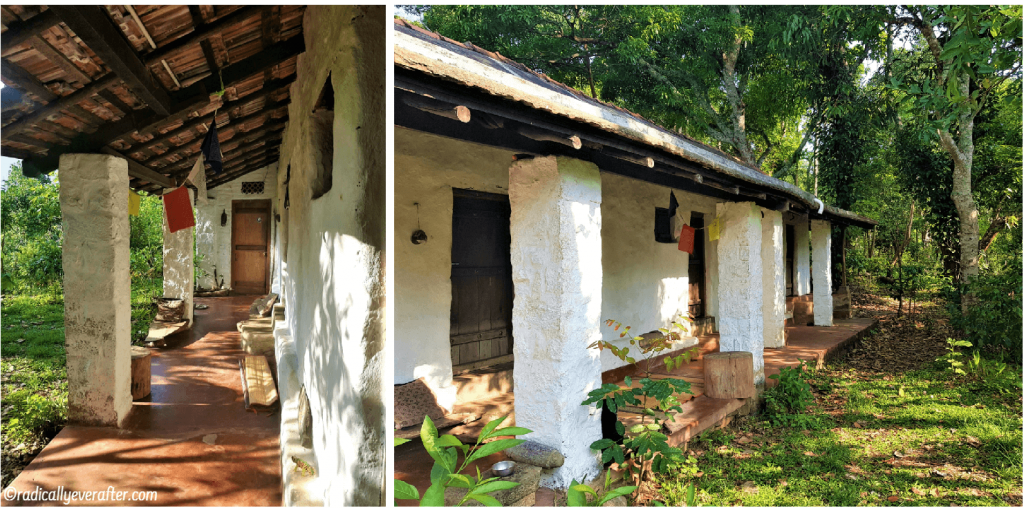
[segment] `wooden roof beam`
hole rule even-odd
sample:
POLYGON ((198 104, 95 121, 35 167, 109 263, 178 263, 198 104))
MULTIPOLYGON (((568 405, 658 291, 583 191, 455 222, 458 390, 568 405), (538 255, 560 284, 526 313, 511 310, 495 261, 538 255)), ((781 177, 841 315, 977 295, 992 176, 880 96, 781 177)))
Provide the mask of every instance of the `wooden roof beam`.
POLYGON ((45 102, 51 102, 59 96, 52 92, 36 77, 19 66, 5 59, 0 60, 0 75, 8 82, 22 88, 38 97, 45 102))
MULTIPOLYGON (((199 152, 203 139, 197 138, 179 147, 172 151, 169 151, 147 162, 151 164, 155 161, 162 160, 175 155, 183 157, 187 160, 168 163, 160 168, 163 171, 168 171, 172 168, 178 168, 189 163, 187 159, 199 152)), ((227 151, 226 148, 234 141, 236 136, 249 136, 273 130, 274 127, 283 125, 287 122, 279 120, 277 121, 269 121, 252 131, 246 132, 241 132, 236 129, 232 131, 232 138, 221 142, 222 150, 222 154, 227 151)))
POLYGON ((126 160, 128 164, 128 175, 160 186, 164 188, 172 188, 177 187, 175 179, 170 178, 147 167, 135 161, 123 154, 109 147, 103 147, 101 151, 106 154, 115 156, 126 160))
POLYGON ((223 173, 216 178, 208 181, 208 188, 219 186, 229 182, 247 174, 265 167, 276 162, 279 157, 279 152, 276 148, 262 154, 264 156, 255 158, 240 166, 232 171, 223 173))
POLYGON ((113 24, 104 8, 99 6, 63 5, 50 5, 49 9, 54 11, 63 22, 70 27, 83 42, 109 66, 116 75, 123 79, 130 89, 160 115, 169 115, 173 110, 172 100, 165 90, 153 80, 152 74, 138 57, 134 49, 125 39, 120 29, 113 24))
MULTIPOLYGON (((223 161, 223 168, 229 169, 237 165, 238 162, 248 157, 253 153, 272 147, 280 145, 281 137, 280 132, 264 133, 259 137, 250 137, 245 140, 243 144, 232 149, 227 157, 223 161)), ((178 166, 178 169, 166 172, 173 176, 186 174, 190 170, 195 161, 188 161, 189 163, 178 166)))
POLYGON ((221 34, 232 27, 244 22, 255 16, 261 15, 264 10, 271 10, 274 6, 267 5, 263 6, 251 6, 243 7, 213 22, 204 24, 197 28, 192 32, 161 47, 146 55, 145 62, 146 66, 159 64, 160 60, 170 60, 189 50, 191 46, 205 40, 214 35, 221 34))
MULTIPOLYGON (((186 123, 180 127, 162 135, 157 136, 141 145, 137 147, 133 147, 126 153, 136 153, 141 151, 148 150, 155 146, 183 133, 190 129, 202 124, 208 123, 214 115, 211 114, 196 118, 186 123)), ((283 86, 275 89, 265 89, 241 98, 234 102, 238 102, 242 104, 231 104, 230 108, 245 106, 257 100, 265 98, 283 89, 283 86)), ((259 111, 241 118, 229 120, 232 123, 246 121, 259 115, 265 113, 269 110, 273 110, 290 103, 290 99, 286 99, 265 105, 264 108, 259 111)))
POLYGON ((30 39, 33 48, 49 61, 61 69, 69 82, 76 82, 84 84, 93 80, 79 68, 60 51, 52 46, 47 40, 40 36, 36 35, 30 39))
POLYGON ((6 48, 10 48, 25 42, 44 31, 58 24, 60 20, 56 14, 51 10, 45 10, 28 20, 20 23, 8 26, 8 28, 0 37, 0 46, 6 48))
MULTIPOLYGON (((197 107, 210 101, 207 84, 216 81, 216 90, 220 87, 218 76, 211 76, 183 91, 185 100, 174 101, 175 112, 168 116, 159 116, 149 108, 133 111, 119 121, 103 126, 93 134, 84 134, 74 139, 68 147, 51 147, 47 156, 28 159, 23 163, 23 171, 30 176, 51 172, 58 167, 60 153, 87 153, 94 152, 135 132, 148 133, 156 129, 163 123, 178 120, 191 114, 197 107)), ((305 51, 303 38, 300 34, 252 56, 225 68, 223 72, 225 86, 232 86, 281 63, 305 51)), ((108 75, 20 119, 3 129, 4 138, 8 134, 29 128, 35 122, 61 110, 65 105, 78 103, 102 89, 106 88, 119 81, 116 75, 108 75)))

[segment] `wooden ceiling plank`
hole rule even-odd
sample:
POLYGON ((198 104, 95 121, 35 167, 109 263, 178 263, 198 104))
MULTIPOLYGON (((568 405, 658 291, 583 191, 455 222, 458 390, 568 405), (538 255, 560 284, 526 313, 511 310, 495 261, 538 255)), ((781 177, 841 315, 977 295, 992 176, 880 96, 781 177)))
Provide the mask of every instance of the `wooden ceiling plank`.
POLYGON ((96 93, 108 102, 121 113, 122 116, 129 114, 133 109, 121 100, 112 90, 106 89, 102 89, 96 93))
POLYGON ((149 105, 153 110, 162 115, 169 115, 173 110, 172 100, 165 90, 154 81, 151 71, 138 57, 134 49, 125 39, 119 27, 115 26, 103 8, 98 6, 64 5, 49 6, 104 63, 118 76, 123 79, 131 91, 149 105))
POLYGON ((265 10, 269 10, 273 6, 248 6, 243 7, 220 19, 197 28, 192 32, 157 49, 147 55, 145 61, 147 66, 159 63, 161 59, 172 59, 189 50, 191 46, 209 38, 213 35, 220 34, 238 24, 246 21, 255 16, 260 15, 265 10))
POLYGON ((128 169, 129 175, 161 186, 165 188, 172 188, 177 187, 176 181, 145 166, 117 151, 109 147, 104 147, 100 149, 104 153, 124 159, 128 162, 128 169))
POLYGON ((60 20, 52 10, 46 10, 26 21, 13 25, 8 26, 8 29, 0 37, 0 46, 7 48, 19 45, 25 42, 44 31, 58 24, 60 20))
POLYGON ((63 71, 67 81, 85 84, 91 81, 91 78, 66 57, 64 53, 51 45, 46 39, 39 35, 30 38, 32 47, 44 57, 63 71))
POLYGON ((59 96, 49 90, 42 82, 33 75, 16 64, 6 59, 0 60, 0 73, 5 80, 32 93, 45 102, 51 102, 59 96))
POLYGON ((240 169, 220 175, 215 179, 208 182, 208 189, 217 187, 246 175, 264 168, 276 162, 280 154, 276 151, 272 151, 267 153, 266 157, 252 161, 246 164, 240 169))
MULTIPOLYGON (((216 90, 220 85, 219 77, 209 77, 181 92, 181 97, 189 98, 174 101, 175 112, 167 116, 159 115, 149 107, 133 111, 116 122, 105 125, 94 133, 79 136, 72 140, 70 147, 53 147, 46 156, 36 156, 24 162, 29 172, 47 173, 56 169, 59 163, 59 156, 64 153, 81 152, 94 152, 102 147, 119 141, 133 133, 150 133, 163 124, 183 118, 210 101, 207 85, 216 79, 216 90)), ((303 37, 300 33, 257 54, 223 68, 224 86, 234 86, 305 51, 303 37)), ((19 129, 27 129, 34 122, 59 111, 64 105, 77 103, 99 90, 106 88, 119 81, 116 75, 108 75, 67 96, 61 98, 12 124, 19 129)), ((3 131, 5 135, 11 130, 9 125, 3 131)))
MULTIPOLYGON (((211 114, 196 118, 185 123, 178 128, 156 137, 142 145, 138 147, 133 147, 126 152, 132 154, 149 150, 154 147, 195 128, 199 126, 208 124, 213 117, 212 112, 211 114)), ((274 103, 248 115, 238 118, 233 118, 229 120, 229 124, 234 124, 247 121, 267 114, 278 108, 287 104, 290 100, 286 99, 285 100, 274 103)), ((218 125, 219 129, 225 126, 218 125)))
MULTIPOLYGON (((159 160, 163 160, 172 156, 181 156, 183 160, 168 163, 160 167, 162 171, 172 172, 182 169, 189 164, 188 160, 194 155, 199 152, 202 139, 198 138, 189 142, 174 149, 158 156, 159 160)), ((233 131, 233 138, 222 142, 223 145, 230 145, 234 140, 234 136, 245 136, 242 138, 246 143, 253 142, 252 139, 262 139, 276 133, 273 128, 285 124, 283 121, 272 121, 266 123, 259 128, 249 132, 233 131), (260 135, 264 136, 257 138, 260 135)), ((230 153, 227 153, 227 158, 231 157, 230 153)), ((147 162, 152 164, 152 160, 147 162)))
MULTIPOLYGON (((279 142, 282 138, 282 132, 267 130, 266 132, 260 131, 249 133, 242 139, 240 144, 235 146, 226 153, 226 158, 221 162, 226 166, 232 165, 238 160, 248 154, 260 148, 262 148, 268 143, 279 142)), ((193 163, 190 155, 184 160, 174 164, 161 168, 161 171, 171 174, 188 171, 193 163)))
POLYGON ((92 82, 68 95, 59 98, 38 109, 31 112, 4 128, 4 133, 19 133, 29 129, 33 124, 70 106, 74 105, 119 81, 117 76, 110 75, 92 82))

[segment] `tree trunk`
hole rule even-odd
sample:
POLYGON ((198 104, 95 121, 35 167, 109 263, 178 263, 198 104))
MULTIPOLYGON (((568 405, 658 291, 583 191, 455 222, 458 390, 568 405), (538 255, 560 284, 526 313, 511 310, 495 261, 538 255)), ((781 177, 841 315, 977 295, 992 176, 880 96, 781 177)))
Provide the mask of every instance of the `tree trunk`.
MULTIPOLYGON (((961 309, 964 314, 974 305, 974 297, 968 288, 970 281, 980 273, 978 262, 979 252, 979 236, 978 209, 972 193, 972 179, 971 175, 974 151, 973 132, 974 121, 972 112, 967 110, 960 115, 959 132, 959 142, 955 142, 951 134, 942 128, 938 130, 941 145, 954 161, 952 199, 957 209, 960 221, 960 284, 966 290, 963 294, 961 309)), ((967 96, 969 92, 967 79, 963 78, 959 84, 961 93, 967 96)))
MULTIPOLYGON (((740 91, 737 87, 737 82, 735 69, 742 44, 742 40, 737 34, 727 51, 723 53, 723 84, 731 110, 732 136, 732 143, 739 157, 745 162, 752 164, 757 164, 745 131, 745 108, 740 91)), ((730 18, 733 26, 739 34, 739 28, 742 23, 738 6, 732 5, 730 9, 730 18)))

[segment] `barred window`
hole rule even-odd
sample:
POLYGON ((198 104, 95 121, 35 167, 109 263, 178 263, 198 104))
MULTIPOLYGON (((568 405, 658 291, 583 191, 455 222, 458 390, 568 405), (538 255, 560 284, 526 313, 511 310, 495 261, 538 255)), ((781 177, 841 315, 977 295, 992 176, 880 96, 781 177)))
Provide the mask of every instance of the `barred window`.
POLYGON ((264 181, 251 181, 249 182, 242 182, 241 190, 243 194, 262 194, 264 190, 264 181))

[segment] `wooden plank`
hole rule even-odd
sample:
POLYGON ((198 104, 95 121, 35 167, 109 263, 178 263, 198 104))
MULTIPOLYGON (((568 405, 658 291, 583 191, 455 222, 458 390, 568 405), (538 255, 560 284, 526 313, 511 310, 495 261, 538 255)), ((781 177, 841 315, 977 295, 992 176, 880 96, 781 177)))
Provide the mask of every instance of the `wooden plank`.
POLYGON ((34 123, 44 120, 48 117, 72 105, 77 104, 95 94, 99 91, 113 85, 119 81, 118 76, 108 75, 98 80, 94 81, 75 91, 50 102, 46 105, 29 113, 3 129, 4 134, 22 133, 31 128, 34 123))
POLYGON ((41 32, 58 24, 60 20, 52 10, 46 10, 27 20, 20 23, 8 26, 6 31, 0 37, 0 46, 6 49, 11 48, 27 41, 41 32))
POLYGON ((53 101, 59 96, 52 92, 39 80, 35 76, 5 58, 0 61, 0 75, 10 84, 23 88, 45 102, 53 101))
POLYGON ((159 64, 160 60, 171 60, 192 49, 192 46, 216 34, 221 34, 239 24, 246 22, 253 17, 259 15, 265 10, 270 10, 274 6, 251 6, 243 7, 213 22, 198 27, 192 32, 163 46, 158 48, 146 56, 145 62, 147 66, 159 64))
POLYGON ((177 187, 175 180, 155 171, 154 171, 119 152, 109 147, 102 147, 101 151, 110 155, 125 159, 128 163, 128 171, 130 176, 158 185, 164 188, 173 188, 177 187))
POLYGON ((55 48, 46 40, 38 35, 29 39, 33 48, 52 63, 61 69, 64 73, 67 81, 72 82, 76 82, 84 84, 89 82, 92 79, 66 57, 63 53, 55 48))
POLYGON ((188 321, 172 322, 153 321, 149 329, 148 335, 144 340, 147 342, 151 342, 160 341, 174 334, 184 330, 189 325, 188 321))
MULTIPOLYGON (((226 145, 236 141, 235 137, 242 136, 243 144, 233 149, 237 151, 242 145, 257 143, 262 140, 275 139, 279 133, 271 129, 276 126, 282 126, 286 124, 286 120, 270 120, 252 131, 241 133, 237 132, 237 127, 233 127, 231 131, 219 131, 222 153, 226 155, 230 155, 226 145), (224 140, 224 135, 231 133, 233 138, 224 140)), ((192 140, 158 155, 146 160, 148 164, 153 165, 174 156, 189 157, 199 152, 204 136, 200 136, 192 140)), ((181 168, 192 163, 185 161, 174 161, 161 166, 163 170, 170 170, 170 168, 181 168)), ((226 166, 228 159, 224 159, 226 166)))
POLYGON ((465 344, 465 343, 496 339, 497 338, 505 338, 507 333, 507 329, 501 328, 465 334, 454 335, 450 336, 450 343, 453 345, 465 344))
POLYGON ((133 48, 125 39, 121 30, 112 23, 104 8, 97 6, 67 5, 50 5, 49 8, 55 12, 97 56, 121 78, 133 92, 159 114, 168 116, 173 111, 172 100, 165 90, 153 80, 152 74, 138 57, 133 48))
POLYGON ((244 380, 245 388, 248 394, 249 405, 270 406, 277 402, 278 396, 275 383, 266 357, 262 355, 249 355, 244 357, 244 380))
POLYGON ((97 92, 97 95, 104 99, 108 102, 121 113, 122 117, 133 111, 133 109, 121 100, 114 92, 109 89, 102 89, 97 92))
POLYGON ((211 189, 257 171, 265 170, 268 165, 278 162, 280 156, 279 152, 275 150, 272 154, 267 155, 264 159, 245 166, 229 178, 219 180, 212 184, 208 184, 206 188, 211 189))
MULTIPOLYGON (((184 123, 179 127, 161 135, 159 135, 139 146, 134 146, 128 150, 128 153, 135 153, 149 150, 201 125, 208 125, 214 117, 213 113, 190 120, 184 123)), ((250 114, 239 118, 231 118, 224 124, 218 123, 218 128, 222 129, 229 125, 242 123, 268 114, 281 107, 290 103, 290 98, 285 100, 270 104, 261 109, 250 114)), ((254 97, 254 101, 263 97, 254 97)), ((225 114, 228 112, 222 111, 218 114, 225 114)))

